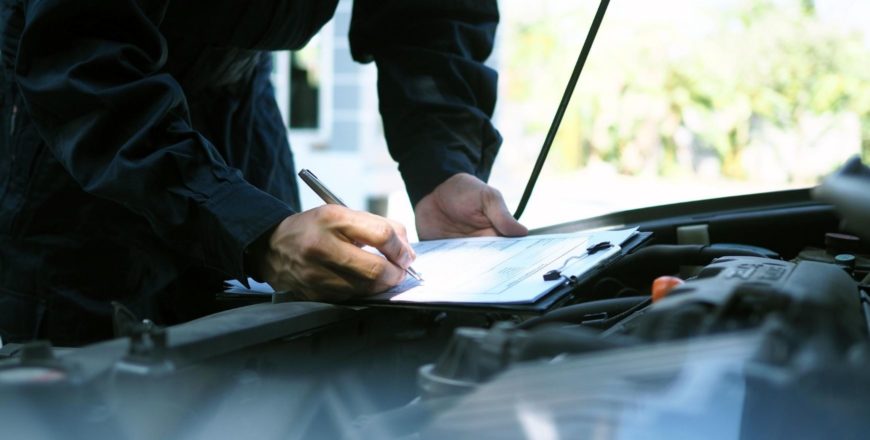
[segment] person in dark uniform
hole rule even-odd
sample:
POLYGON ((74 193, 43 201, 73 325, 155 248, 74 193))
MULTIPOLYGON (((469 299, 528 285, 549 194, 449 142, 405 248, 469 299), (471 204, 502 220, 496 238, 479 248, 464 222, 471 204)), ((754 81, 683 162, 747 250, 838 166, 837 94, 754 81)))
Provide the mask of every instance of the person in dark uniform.
MULTIPOLYGON (((414 256, 401 225, 377 216, 332 205, 300 212, 293 160, 270 80, 271 50, 300 49, 332 17, 338 0, 2 0, 0 11, 2 59, 0 82, 0 333, 5 342, 46 338, 58 345, 74 345, 112 337, 112 300, 162 324, 173 324, 211 312, 214 296, 226 278, 263 280, 280 290, 294 290, 313 300, 335 300, 382 291, 400 282, 414 256), (388 259, 362 251, 359 243, 377 247, 388 259)), ((381 115, 391 155, 397 161, 413 205, 420 239, 470 235, 524 235, 527 230, 511 217, 499 192, 485 183, 502 139, 489 121, 496 101, 496 73, 482 64, 492 48, 499 11, 493 1, 468 0, 358 0, 354 2, 349 44, 355 61, 377 63, 381 115)))

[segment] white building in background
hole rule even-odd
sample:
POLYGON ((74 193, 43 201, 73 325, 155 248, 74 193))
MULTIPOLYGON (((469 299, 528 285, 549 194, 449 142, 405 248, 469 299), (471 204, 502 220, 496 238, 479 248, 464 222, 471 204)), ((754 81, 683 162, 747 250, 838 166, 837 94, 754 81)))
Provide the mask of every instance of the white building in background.
MULTIPOLYGON (((376 202, 404 188, 395 164, 388 155, 377 104, 377 71, 373 64, 361 65, 351 58, 348 39, 352 2, 348 0, 340 0, 334 17, 303 50, 296 52, 276 52, 273 79, 278 103, 289 129, 289 136, 297 169, 308 168, 317 175, 353 209, 383 212, 376 202)), ((304 210, 318 206, 323 202, 300 181, 299 185, 304 210)))

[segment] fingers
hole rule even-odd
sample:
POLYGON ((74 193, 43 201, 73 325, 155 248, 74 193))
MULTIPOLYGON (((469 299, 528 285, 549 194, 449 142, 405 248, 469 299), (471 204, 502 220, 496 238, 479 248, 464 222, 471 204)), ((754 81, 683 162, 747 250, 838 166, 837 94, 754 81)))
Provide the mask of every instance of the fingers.
POLYGON ((416 260, 416 253, 412 246, 410 246, 408 239, 406 227, 402 224, 398 222, 394 221, 390 219, 385 219, 392 225, 394 230, 398 233, 400 238, 404 243, 408 245, 408 249, 410 250, 411 257, 411 261, 416 260))
POLYGON ((335 223, 336 229, 353 242, 371 246, 377 249, 390 261, 404 269, 410 266, 416 255, 407 240, 407 234, 403 225, 369 213, 346 210, 343 218, 335 223))
POLYGON ((415 254, 407 242, 406 232, 401 225, 367 213, 356 212, 344 207, 329 205, 288 217, 274 231, 270 240, 270 247, 266 254, 264 277, 277 290, 292 290, 313 299, 328 300, 338 300, 355 295, 382 292, 402 282, 405 277, 404 268, 411 264, 415 254), (361 249, 357 243, 367 244, 377 248, 389 258, 361 249), (401 264, 393 264, 392 259, 398 260, 401 264))
POLYGON ((334 297, 349 297, 362 294, 380 293, 402 282, 406 275, 403 269, 395 265, 379 255, 373 254, 341 240, 335 240, 333 248, 326 251, 338 249, 333 255, 337 258, 321 262, 323 264, 310 263, 296 274, 303 285, 302 291, 321 297, 327 296, 334 297))
POLYGON ((406 275, 404 268, 400 267, 381 256, 366 251, 349 243, 339 242, 337 253, 340 257, 329 264, 334 269, 336 274, 344 278, 353 285, 356 291, 376 293, 384 291, 402 282, 406 275))
POLYGON ((382 292, 401 282, 404 277, 404 272, 381 257, 376 257, 381 261, 376 263, 387 265, 393 268, 395 278, 390 281, 388 271, 380 272, 381 276, 373 280, 367 280, 340 268, 327 265, 310 265, 291 276, 285 276, 271 279, 268 283, 277 291, 290 291, 303 297, 299 299, 325 301, 343 301, 355 296, 382 292))
POLYGON ((504 236, 524 236, 528 234, 528 229, 517 221, 510 213, 500 192, 495 189, 490 187, 483 197, 483 210, 485 214, 498 234, 504 236))
POLYGON ((508 209, 500 192, 473 175, 465 173, 458 173, 437 186, 432 192, 420 200, 415 207, 415 219, 418 235, 422 239, 431 239, 470 236, 522 236, 528 233, 528 229, 514 219, 508 209))

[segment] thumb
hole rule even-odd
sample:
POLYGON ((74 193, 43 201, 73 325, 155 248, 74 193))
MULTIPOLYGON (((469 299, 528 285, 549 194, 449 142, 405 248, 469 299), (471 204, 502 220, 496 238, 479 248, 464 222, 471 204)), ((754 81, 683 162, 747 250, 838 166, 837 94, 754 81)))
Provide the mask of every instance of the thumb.
POLYGON ((512 237, 519 236, 524 236, 528 234, 528 229, 513 218, 500 192, 495 189, 490 187, 485 193, 484 200, 483 212, 499 235, 512 237))

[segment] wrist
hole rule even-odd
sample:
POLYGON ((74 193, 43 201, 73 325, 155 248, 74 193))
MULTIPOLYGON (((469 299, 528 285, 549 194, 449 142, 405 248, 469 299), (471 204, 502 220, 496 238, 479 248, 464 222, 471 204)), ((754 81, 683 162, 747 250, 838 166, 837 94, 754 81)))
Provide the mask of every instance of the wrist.
POLYGON ((270 239, 280 222, 267 229, 244 249, 244 269, 247 276, 259 282, 264 282, 263 266, 270 244, 270 239))

